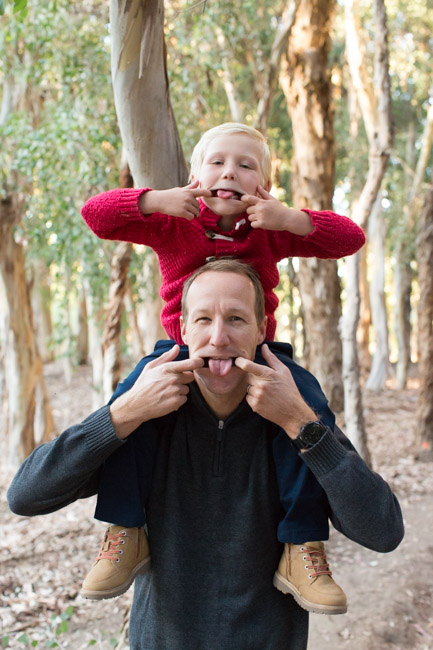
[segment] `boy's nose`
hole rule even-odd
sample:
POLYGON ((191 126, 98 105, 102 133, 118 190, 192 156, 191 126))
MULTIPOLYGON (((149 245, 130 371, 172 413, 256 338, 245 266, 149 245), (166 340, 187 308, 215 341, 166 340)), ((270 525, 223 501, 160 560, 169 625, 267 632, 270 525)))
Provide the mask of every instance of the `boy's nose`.
POLYGON ((234 166, 229 164, 227 165, 226 165, 224 169, 223 176, 225 178, 232 179, 236 178, 236 170, 234 166))

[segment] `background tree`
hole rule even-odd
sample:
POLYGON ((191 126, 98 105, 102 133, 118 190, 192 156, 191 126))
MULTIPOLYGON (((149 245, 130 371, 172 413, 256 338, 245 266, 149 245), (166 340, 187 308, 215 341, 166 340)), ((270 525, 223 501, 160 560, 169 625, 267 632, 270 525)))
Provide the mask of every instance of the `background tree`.
MULTIPOLYGON (((334 8, 333 3, 318 0, 313 2, 301 2, 297 10, 296 21, 292 30, 287 57, 280 79, 286 96, 288 109, 293 125, 293 143, 294 153, 291 186, 294 204, 299 208, 308 208, 318 210, 331 209, 334 189, 334 133, 330 77, 328 58, 331 43, 330 36, 331 22, 334 8)), ((343 388, 341 376, 341 344, 338 334, 338 322, 341 314, 340 289, 336 263, 331 260, 320 260, 313 258, 299 261, 299 278, 304 314, 304 325, 306 330, 308 367, 318 378, 334 409, 341 410, 343 403, 343 388)))
POLYGON ((420 390, 419 395, 417 417, 417 429, 419 437, 420 448, 431 452, 433 448, 433 275, 432 271, 433 267, 433 185, 426 196, 421 218, 418 226, 417 247, 418 273, 419 278, 420 296, 418 314, 418 330, 420 355, 419 362, 420 390))

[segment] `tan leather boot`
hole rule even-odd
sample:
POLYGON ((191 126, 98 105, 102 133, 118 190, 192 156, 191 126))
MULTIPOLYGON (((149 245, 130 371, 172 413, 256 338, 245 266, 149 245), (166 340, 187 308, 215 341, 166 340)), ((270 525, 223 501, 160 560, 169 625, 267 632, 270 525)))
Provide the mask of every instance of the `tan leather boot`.
POLYGON ((341 614, 347 612, 347 603, 345 593, 334 581, 327 562, 323 542, 307 542, 301 545, 286 544, 277 570, 274 575, 273 583, 276 588, 286 594, 292 594, 298 604, 310 612, 326 614, 341 614))
POLYGON ((106 531, 101 548, 94 564, 84 580, 80 595, 88 599, 98 600, 112 598, 120 595, 127 591, 138 573, 146 573, 150 568, 150 551, 146 534, 142 528, 130 528, 112 525, 106 531))

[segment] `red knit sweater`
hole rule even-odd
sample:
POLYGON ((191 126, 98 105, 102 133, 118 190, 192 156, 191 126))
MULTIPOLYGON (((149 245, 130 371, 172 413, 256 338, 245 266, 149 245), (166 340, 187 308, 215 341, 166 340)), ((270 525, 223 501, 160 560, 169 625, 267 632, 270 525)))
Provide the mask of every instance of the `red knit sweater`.
POLYGON ((287 257, 315 257, 323 259, 335 259, 355 253, 365 242, 364 232, 349 218, 327 211, 317 211, 305 210, 311 217, 314 228, 313 232, 304 237, 287 232, 251 228, 246 213, 238 217, 232 230, 224 232, 216 225, 220 218, 202 203, 199 216, 191 221, 159 213, 143 215, 137 202, 144 189, 116 189, 95 196, 88 200, 82 208, 82 216, 93 232, 102 239, 125 241, 149 246, 157 253, 162 275, 161 296, 166 303, 161 312, 161 321, 169 337, 182 344, 179 319, 181 311, 181 297, 184 281, 211 257, 233 256, 251 265, 259 273, 265 294, 265 308, 268 319, 266 339, 274 340, 276 326, 274 313, 279 300, 273 291, 279 281, 277 262, 287 257))

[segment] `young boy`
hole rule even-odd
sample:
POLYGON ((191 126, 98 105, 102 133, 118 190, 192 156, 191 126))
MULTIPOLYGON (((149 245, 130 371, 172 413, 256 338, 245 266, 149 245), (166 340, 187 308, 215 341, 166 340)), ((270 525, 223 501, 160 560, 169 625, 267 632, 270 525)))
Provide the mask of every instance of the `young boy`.
MULTIPOLYGON (((273 342, 276 325, 274 313, 279 301, 273 291, 279 280, 277 262, 289 256, 313 257, 334 259, 355 253, 365 242, 363 231, 348 218, 326 211, 295 210, 284 205, 268 193, 271 186, 271 158, 265 139, 258 131, 242 124, 226 123, 207 131, 196 146, 191 159, 191 182, 187 187, 164 190, 128 189, 113 190, 91 198, 83 207, 82 214, 89 227, 101 238, 133 242, 151 246, 158 256, 162 275, 161 295, 166 303, 161 314, 162 323, 170 338, 180 345, 179 359, 189 356, 180 332, 181 295, 183 284, 193 271, 211 259, 232 256, 251 264, 259 274, 264 288, 267 323, 266 339, 273 342)), ((307 471, 296 477, 295 488, 291 463, 294 448, 288 440, 288 449, 274 449, 282 505, 286 514, 278 529, 278 539, 284 543, 285 566, 294 567, 283 577, 277 570, 274 585, 285 593, 291 593, 302 607, 313 612, 333 614, 343 613, 347 610, 345 594, 331 577, 322 542, 305 540, 325 540, 329 535, 326 506, 320 486, 307 471)), ((144 529, 147 486, 142 486, 131 446, 126 443, 105 464, 99 490, 95 516, 100 520, 114 522, 107 531, 96 562, 85 579, 81 593, 85 598, 99 599, 118 596, 129 588, 138 572, 149 570, 150 554, 144 529)), ((290 369, 304 398, 317 414, 323 426, 334 427, 335 420, 320 389, 309 373, 293 362, 289 344, 271 343, 272 349, 290 369)), ((158 343, 153 354, 142 360, 127 380, 120 384, 112 399, 131 387, 145 364, 157 357, 173 345, 173 341, 158 343)), ((214 371, 222 374, 225 368, 222 362, 214 371)), ((259 354, 255 361, 265 363, 259 354)))

